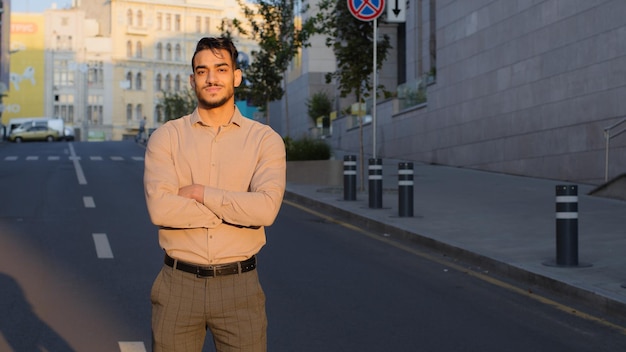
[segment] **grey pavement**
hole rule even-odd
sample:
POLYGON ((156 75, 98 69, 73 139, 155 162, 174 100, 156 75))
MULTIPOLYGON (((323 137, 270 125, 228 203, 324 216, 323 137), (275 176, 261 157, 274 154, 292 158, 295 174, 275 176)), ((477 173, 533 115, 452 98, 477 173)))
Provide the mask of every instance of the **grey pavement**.
POLYGON ((344 201, 343 185, 287 184, 286 199, 328 210, 339 216, 346 216, 370 229, 403 237, 460 259, 469 261, 493 272, 549 289, 555 293, 568 296, 610 313, 626 316, 626 269, 626 201, 587 195, 596 186, 578 184, 578 265, 556 265, 556 185, 571 185, 567 182, 524 177, 414 162, 413 217, 400 217, 398 206, 398 164, 401 160, 383 159, 382 207, 370 208, 367 181, 363 190, 358 184, 356 201, 344 201))

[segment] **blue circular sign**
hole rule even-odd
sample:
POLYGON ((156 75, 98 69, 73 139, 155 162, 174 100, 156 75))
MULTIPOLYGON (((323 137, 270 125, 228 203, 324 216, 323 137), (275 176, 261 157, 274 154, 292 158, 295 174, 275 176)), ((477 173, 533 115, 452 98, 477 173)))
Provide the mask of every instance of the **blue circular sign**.
POLYGON ((349 10, 353 16, 362 21, 369 21, 373 20, 377 18, 381 15, 384 10, 385 6, 385 0, 347 0, 349 10))

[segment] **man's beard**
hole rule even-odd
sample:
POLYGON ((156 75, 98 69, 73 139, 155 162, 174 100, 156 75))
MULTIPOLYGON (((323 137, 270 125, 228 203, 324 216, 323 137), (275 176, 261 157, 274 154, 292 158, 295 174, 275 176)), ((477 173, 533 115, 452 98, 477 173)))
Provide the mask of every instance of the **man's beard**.
POLYGON ((202 108, 209 109, 217 108, 222 106, 227 103, 230 98, 231 97, 223 97, 222 99, 215 101, 209 101, 198 96, 198 100, 199 104, 202 108))
POLYGON ((202 97, 201 90, 196 92, 196 94, 198 101, 199 105, 203 108, 207 109, 211 109, 220 107, 227 103, 228 101, 234 94, 229 95, 222 98, 216 101, 210 101, 202 97))

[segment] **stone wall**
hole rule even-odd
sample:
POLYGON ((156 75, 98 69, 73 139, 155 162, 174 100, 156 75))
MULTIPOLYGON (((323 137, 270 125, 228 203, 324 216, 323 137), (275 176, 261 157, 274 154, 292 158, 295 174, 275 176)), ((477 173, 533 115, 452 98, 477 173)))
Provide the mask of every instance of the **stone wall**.
MULTIPOLYGON (((593 184, 604 183, 605 157, 604 128, 626 117, 626 15, 626 1, 618 0, 592 1, 514 1, 504 0, 464 1, 437 1, 437 75, 435 83, 428 87, 428 101, 426 106, 397 112, 397 104, 392 100, 381 101, 377 108, 376 151, 378 157, 410 160, 515 174, 593 184)), ((330 141, 333 148, 354 152, 359 150, 359 128, 345 129, 345 120, 339 118, 333 125, 333 135, 330 141)), ((626 171, 626 133, 611 140, 609 179, 626 171)), ((363 131, 364 151, 373 154, 372 124, 365 126, 363 131)))

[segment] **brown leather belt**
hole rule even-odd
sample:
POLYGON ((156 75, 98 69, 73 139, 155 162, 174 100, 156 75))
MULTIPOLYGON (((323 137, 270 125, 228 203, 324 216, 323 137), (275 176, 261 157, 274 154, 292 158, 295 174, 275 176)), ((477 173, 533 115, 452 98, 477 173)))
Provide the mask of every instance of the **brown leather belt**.
POLYGON ((176 260, 166 254, 165 257, 164 263, 172 268, 197 275, 197 277, 211 277, 229 275, 243 273, 254 270, 256 267, 256 258, 254 255, 250 258, 244 261, 225 264, 221 264, 208 266, 200 266, 176 260))

